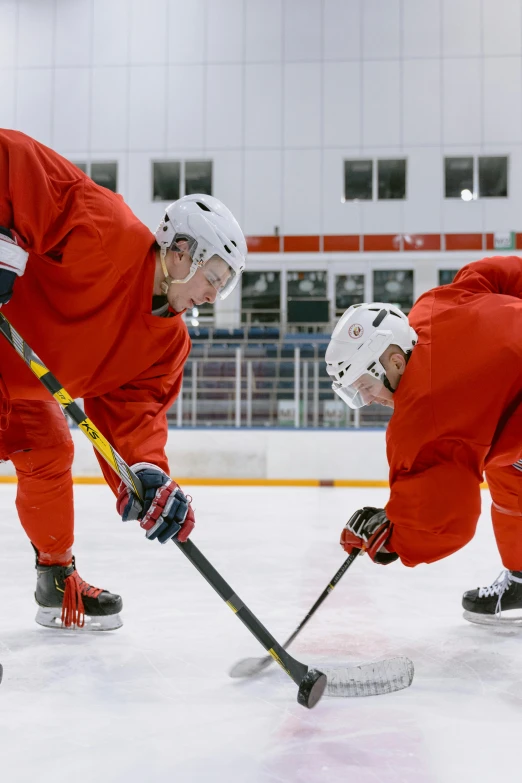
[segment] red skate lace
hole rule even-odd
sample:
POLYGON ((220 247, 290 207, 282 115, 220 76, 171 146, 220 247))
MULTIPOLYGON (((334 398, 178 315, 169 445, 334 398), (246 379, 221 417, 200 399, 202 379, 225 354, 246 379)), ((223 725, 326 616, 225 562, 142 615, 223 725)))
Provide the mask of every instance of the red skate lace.
POLYGON ((92 586, 81 579, 76 570, 72 574, 65 579, 65 590, 62 605, 62 609, 61 620, 64 627, 68 628, 74 625, 80 628, 84 627, 85 619, 85 613, 82 596, 97 598, 103 590, 92 586))

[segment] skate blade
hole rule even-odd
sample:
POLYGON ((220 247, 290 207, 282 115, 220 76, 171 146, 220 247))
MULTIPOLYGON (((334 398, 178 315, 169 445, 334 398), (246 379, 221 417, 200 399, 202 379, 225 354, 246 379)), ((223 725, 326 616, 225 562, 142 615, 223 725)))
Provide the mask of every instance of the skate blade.
POLYGON ((492 627, 518 627, 522 628, 522 615, 516 616, 509 616, 507 611, 503 612, 501 616, 476 613, 468 611, 463 611, 463 618, 474 624, 485 625, 492 627))
POLYGON ((44 627, 56 630, 61 630, 79 632, 97 632, 102 631, 115 630, 122 627, 123 623, 119 614, 92 617, 85 614, 85 622, 83 627, 73 626, 67 628, 62 624, 61 617, 61 609, 57 608, 53 608, 39 607, 35 618, 35 622, 44 627))

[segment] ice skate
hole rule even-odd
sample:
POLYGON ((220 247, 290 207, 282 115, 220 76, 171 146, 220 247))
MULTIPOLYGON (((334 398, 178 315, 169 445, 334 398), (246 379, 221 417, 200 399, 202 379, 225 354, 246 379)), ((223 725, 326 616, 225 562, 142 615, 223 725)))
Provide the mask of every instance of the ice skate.
POLYGON ((464 618, 472 623, 492 625, 522 625, 522 571, 514 571, 504 570, 490 586, 478 588, 464 593, 462 603, 464 610, 464 618))
POLYGON ((36 564, 37 580, 35 598, 38 605, 38 611, 35 619, 38 624, 52 629, 80 629, 94 631, 115 630, 123 625, 119 613, 122 608, 122 600, 120 596, 92 586, 80 578, 73 559, 69 566, 53 565, 48 566, 36 564))

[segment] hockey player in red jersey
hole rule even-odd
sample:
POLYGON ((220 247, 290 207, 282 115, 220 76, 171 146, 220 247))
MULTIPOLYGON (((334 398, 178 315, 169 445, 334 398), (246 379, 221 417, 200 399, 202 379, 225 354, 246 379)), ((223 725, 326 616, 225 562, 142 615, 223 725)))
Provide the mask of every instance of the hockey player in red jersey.
POLYGON ((395 408, 387 430, 387 453, 390 469, 390 497, 385 509, 367 507, 355 512, 342 531, 341 543, 348 553, 355 547, 364 547, 375 562, 386 564, 398 558, 407 566, 433 562, 460 549, 473 538, 480 512, 480 485, 484 471, 492 497, 491 511, 495 536, 505 571, 491 586, 466 592, 463 598, 466 619, 477 622, 494 621, 500 611, 522 608, 522 258, 494 257, 471 263, 459 271, 452 284, 434 289, 421 296, 407 317, 393 305, 377 303, 351 307, 338 322, 326 354, 327 370, 333 380, 333 390, 353 409, 376 401, 395 408))
MULTIPOLYGON (((118 481, 103 460, 99 460, 106 480, 117 497, 117 509, 124 520, 139 519, 147 538, 163 543, 174 537, 186 541, 195 523, 190 503, 175 481, 171 481, 165 451, 167 436, 166 413, 179 392, 190 341, 181 313, 187 308, 228 296, 244 269, 246 250, 244 235, 232 214, 219 200, 207 195, 189 195, 169 206, 154 236, 132 213, 121 197, 99 186, 57 153, 19 132, 0 129, 0 302, 7 318, 74 397, 83 397, 86 412, 140 478, 146 494, 143 503, 118 481)), ((93 629, 120 627, 121 597, 93 587, 79 578, 73 554, 72 440, 61 410, 5 339, 0 339, 0 459, 12 459, 18 477, 17 508, 22 524, 36 551, 38 622, 54 628, 59 618, 64 626, 82 627, 87 614, 93 629)))

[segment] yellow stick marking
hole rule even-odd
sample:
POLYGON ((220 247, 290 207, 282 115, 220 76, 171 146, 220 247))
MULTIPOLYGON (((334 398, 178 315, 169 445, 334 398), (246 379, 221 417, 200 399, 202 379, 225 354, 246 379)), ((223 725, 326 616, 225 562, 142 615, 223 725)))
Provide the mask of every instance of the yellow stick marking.
POLYGON ((238 610, 230 601, 226 601, 226 603, 233 612, 236 613, 238 612, 238 610))
POLYGON ((69 405, 74 401, 66 391, 62 388, 57 392, 53 395, 60 405, 65 406, 69 405))
POLYGON ((273 658, 281 667, 287 674, 291 674, 290 673, 278 655, 272 647, 268 651, 269 653, 273 658))
POLYGON ((117 474, 121 475, 115 459, 112 448, 108 442, 92 422, 90 419, 87 418, 79 424, 79 428, 84 432, 91 441, 95 447, 114 468, 117 474))
POLYGON ((48 373, 49 372, 48 368, 32 359, 31 359, 29 363, 30 368, 35 374, 39 378, 48 373))

